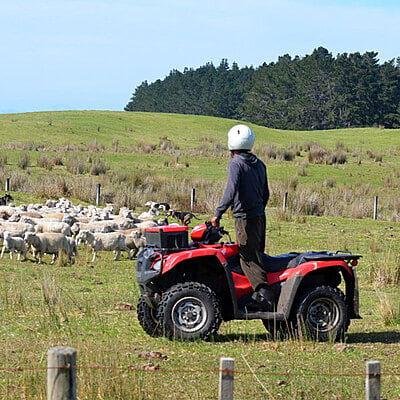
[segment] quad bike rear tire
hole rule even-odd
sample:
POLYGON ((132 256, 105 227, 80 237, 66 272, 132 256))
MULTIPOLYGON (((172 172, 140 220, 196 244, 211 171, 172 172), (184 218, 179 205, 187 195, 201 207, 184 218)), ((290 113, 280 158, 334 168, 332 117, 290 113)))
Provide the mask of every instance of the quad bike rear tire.
POLYGON ((206 285, 195 282, 186 282, 174 285, 169 290, 165 292, 161 300, 157 309, 157 320, 160 321, 162 332, 165 336, 171 339, 192 340, 198 339, 207 340, 217 332, 222 321, 220 305, 216 294, 206 285))
POLYGON ((150 336, 155 337, 161 336, 160 324, 156 316, 156 310, 151 308, 145 301, 143 296, 140 296, 137 307, 137 312, 138 320, 144 331, 150 336))
POLYGON ((348 308, 346 302, 344 293, 340 289, 329 286, 321 286, 309 290, 301 297, 298 303, 299 304, 295 312, 295 316, 292 322, 294 327, 294 333, 297 335, 303 334, 309 339, 323 342, 326 341, 342 341, 349 326, 348 308))

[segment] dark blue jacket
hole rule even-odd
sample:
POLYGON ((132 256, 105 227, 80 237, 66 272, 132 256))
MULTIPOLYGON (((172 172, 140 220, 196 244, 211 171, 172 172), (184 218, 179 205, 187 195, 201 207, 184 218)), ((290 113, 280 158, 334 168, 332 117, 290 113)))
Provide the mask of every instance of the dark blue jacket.
POLYGON ((228 166, 228 179, 223 196, 215 212, 215 216, 220 219, 227 209, 230 207, 235 218, 251 218, 264 215, 264 210, 269 198, 269 190, 265 164, 252 153, 243 152, 231 159, 228 166))

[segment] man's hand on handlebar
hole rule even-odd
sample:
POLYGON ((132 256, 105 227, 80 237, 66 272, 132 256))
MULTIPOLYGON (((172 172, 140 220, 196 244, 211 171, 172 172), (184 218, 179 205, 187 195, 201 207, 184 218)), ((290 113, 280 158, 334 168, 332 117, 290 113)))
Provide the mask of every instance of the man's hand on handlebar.
POLYGON ((213 217, 212 217, 211 221, 211 225, 214 227, 219 227, 220 225, 219 223, 220 219, 215 216, 213 217))

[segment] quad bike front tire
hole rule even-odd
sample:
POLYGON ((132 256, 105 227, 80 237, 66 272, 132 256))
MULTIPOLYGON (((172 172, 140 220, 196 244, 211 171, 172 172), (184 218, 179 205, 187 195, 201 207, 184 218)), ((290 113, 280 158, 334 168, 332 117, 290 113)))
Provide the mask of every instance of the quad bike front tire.
POLYGON ((137 307, 137 312, 138 320, 144 331, 150 336, 155 337, 161 336, 160 324, 156 316, 156 310, 151 308, 146 302, 142 296, 140 296, 137 307))
POLYGON ((220 305, 216 294, 207 286, 203 284, 195 282, 187 282, 174 285, 169 290, 165 292, 161 300, 157 309, 157 320, 160 321, 162 333, 167 337, 171 339, 192 340, 198 339, 207 340, 217 332, 222 321, 220 305))
POLYGON ((342 341, 349 326, 348 308, 346 302, 344 293, 340 289, 329 286, 321 286, 309 290, 300 298, 293 322, 295 329, 295 334, 299 335, 303 334, 309 339, 323 342, 330 341, 342 341))

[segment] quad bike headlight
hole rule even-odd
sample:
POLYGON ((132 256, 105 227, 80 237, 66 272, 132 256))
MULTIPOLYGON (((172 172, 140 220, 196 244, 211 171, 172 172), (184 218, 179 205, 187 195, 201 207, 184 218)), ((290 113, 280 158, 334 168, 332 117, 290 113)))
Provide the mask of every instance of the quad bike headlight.
POLYGON ((159 259, 153 264, 152 268, 154 271, 159 272, 161 269, 162 265, 162 261, 163 260, 159 259))

